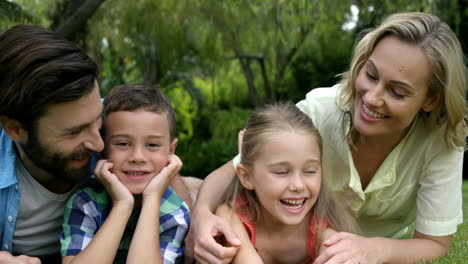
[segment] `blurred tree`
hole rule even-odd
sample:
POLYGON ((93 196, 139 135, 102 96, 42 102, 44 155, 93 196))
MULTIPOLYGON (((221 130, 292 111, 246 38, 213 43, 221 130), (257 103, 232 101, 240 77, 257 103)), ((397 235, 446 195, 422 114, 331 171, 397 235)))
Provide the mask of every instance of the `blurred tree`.
POLYGON ((16 24, 23 23, 33 23, 38 21, 38 19, 35 15, 30 12, 26 10, 20 5, 14 2, 6 0, 0 0, 0 33, 6 30, 12 26, 16 24))
POLYGON ((49 27, 61 36, 76 43, 82 44, 80 45, 85 47, 85 41, 88 27, 87 23, 90 18, 97 10, 104 0, 63 0, 57 3, 55 11, 52 16, 52 23, 49 27))
POLYGON ((212 54, 227 58, 236 59, 240 66, 248 88, 250 99, 253 105, 260 105, 266 102, 276 100, 281 89, 291 89, 284 82, 291 64, 300 52, 303 46, 318 27, 326 27, 325 24, 344 24, 345 16, 349 11, 350 1, 342 1, 300 0, 296 1, 264 0, 260 1, 234 0, 223 1, 209 0, 193 1, 192 14, 201 18, 205 23, 201 30, 209 29, 214 33, 204 34, 214 40, 219 39, 222 45, 221 54, 212 54), (258 85, 263 85, 263 90, 258 89, 258 85), (326 8, 331 5, 334 8, 326 8))

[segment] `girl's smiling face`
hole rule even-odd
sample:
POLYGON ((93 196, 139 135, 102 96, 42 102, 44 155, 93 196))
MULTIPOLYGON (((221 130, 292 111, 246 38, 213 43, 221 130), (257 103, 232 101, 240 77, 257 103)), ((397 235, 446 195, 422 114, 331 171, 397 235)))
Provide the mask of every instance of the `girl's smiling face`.
POLYGON ((321 160, 320 149, 315 137, 309 134, 287 131, 282 131, 269 136, 265 141, 259 151, 258 156, 255 160, 251 168, 241 166, 239 175, 242 183, 247 189, 254 190, 259 201, 261 209, 261 215, 259 219, 264 219, 271 223, 282 225, 294 225, 302 223, 305 218, 308 222, 308 216, 317 199, 320 190, 321 182, 321 160))
POLYGON ((169 155, 174 153, 177 141, 175 138, 171 143, 170 137, 168 120, 165 114, 161 115, 150 111, 142 110, 138 110, 133 112, 125 111, 111 112, 105 119, 105 139, 107 152, 109 161, 113 162, 113 167, 112 171, 129 190, 133 194, 141 194, 144 190, 149 182, 154 177, 167 165, 169 155))
POLYGON ((428 97, 428 90, 431 67, 429 62, 421 47, 400 40, 393 36, 386 36, 378 42, 370 57, 360 71, 355 83, 356 97, 353 122, 356 129, 362 136, 367 137, 379 136, 383 139, 400 139, 405 135, 419 110, 430 112, 437 106, 439 97, 428 97))

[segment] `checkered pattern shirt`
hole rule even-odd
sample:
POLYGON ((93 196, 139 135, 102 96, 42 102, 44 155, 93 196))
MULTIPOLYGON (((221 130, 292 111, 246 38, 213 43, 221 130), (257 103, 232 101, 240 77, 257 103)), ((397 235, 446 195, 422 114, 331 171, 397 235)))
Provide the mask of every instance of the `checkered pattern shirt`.
MULTIPOLYGON (((112 199, 107 193, 104 187, 98 182, 96 178, 92 177, 77 190, 68 201, 64 213, 64 218, 63 231, 61 235, 61 256, 76 255, 86 248, 86 247, 106 220, 112 208, 112 199)), ((160 225, 159 230, 161 255, 164 263, 177 263, 182 260, 183 251, 183 242, 188 230, 189 222, 189 208, 170 186, 165 192, 162 197, 160 208, 160 225)), ((137 211, 133 213, 128 222, 121 241, 115 258, 114 263, 125 263, 130 245, 137 223, 140 212, 137 211)))

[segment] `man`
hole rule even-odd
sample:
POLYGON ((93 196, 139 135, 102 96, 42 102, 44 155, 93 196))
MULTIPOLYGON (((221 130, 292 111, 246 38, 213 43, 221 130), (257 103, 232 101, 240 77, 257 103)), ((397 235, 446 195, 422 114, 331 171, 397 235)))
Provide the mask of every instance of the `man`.
POLYGON ((103 142, 100 135, 102 105, 98 86, 96 80, 98 68, 96 64, 84 53, 72 44, 60 39, 55 35, 37 26, 16 26, 0 35, 0 226, 1 251, 0 259, 10 263, 28 263, 24 261, 33 259, 25 256, 19 257, 11 256, 21 254, 41 257, 44 262, 60 261, 59 250, 59 237, 63 220, 63 207, 76 185, 89 175, 91 154, 103 151, 103 142))
MULTIPOLYGON (((64 206, 77 184, 88 177, 92 167, 92 153, 103 151, 103 142, 100 135, 102 105, 97 80, 98 66, 82 51, 74 45, 57 37, 54 33, 49 32, 39 26, 19 25, 12 28, 0 35, 0 243, 0 263, 42 263, 61 263, 59 242, 64 206)), ((190 199, 188 193, 179 176, 170 184, 187 203, 190 199)))

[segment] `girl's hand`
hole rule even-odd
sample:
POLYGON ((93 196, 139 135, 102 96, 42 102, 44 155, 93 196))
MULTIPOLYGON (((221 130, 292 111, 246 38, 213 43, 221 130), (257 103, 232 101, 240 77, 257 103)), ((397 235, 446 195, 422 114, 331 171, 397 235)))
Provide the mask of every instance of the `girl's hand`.
POLYGON ((344 232, 332 234, 323 244, 326 249, 322 251, 313 264, 333 264, 337 263, 354 264, 372 264, 379 263, 377 254, 373 244, 370 239, 353 234, 344 232))
POLYGON ((101 184, 103 184, 106 190, 112 198, 114 204, 118 204, 118 203, 130 205, 133 209, 134 200, 133 196, 124 184, 120 181, 116 175, 111 172, 114 164, 105 159, 98 161, 94 170, 94 174, 101 184))
POLYGON ((148 196, 157 195, 162 196, 164 192, 168 187, 170 183, 174 176, 178 174, 183 164, 181 160, 175 155, 170 155, 169 158, 168 163, 148 184, 143 192, 143 198, 148 196))

